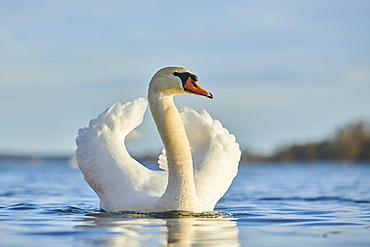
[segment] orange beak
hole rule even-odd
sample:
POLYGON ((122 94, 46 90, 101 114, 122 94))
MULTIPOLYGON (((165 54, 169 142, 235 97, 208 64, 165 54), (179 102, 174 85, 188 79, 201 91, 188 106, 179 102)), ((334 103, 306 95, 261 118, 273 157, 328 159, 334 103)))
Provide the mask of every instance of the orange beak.
POLYGON ((191 80, 193 79, 189 76, 186 82, 183 87, 187 92, 196 94, 201 95, 207 97, 211 99, 213 98, 213 96, 212 94, 201 87, 199 85, 197 81, 191 80))

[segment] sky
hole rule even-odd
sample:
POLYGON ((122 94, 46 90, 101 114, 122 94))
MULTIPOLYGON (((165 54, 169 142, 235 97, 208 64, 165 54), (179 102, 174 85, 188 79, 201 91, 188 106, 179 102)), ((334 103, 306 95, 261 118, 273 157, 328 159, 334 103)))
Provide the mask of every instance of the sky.
MULTIPOLYGON (((173 65, 184 67, 198 75, 200 85, 215 95, 213 100, 192 95, 181 95, 174 97, 177 106, 189 106, 199 111, 206 110, 236 137, 242 148, 264 153, 272 152, 278 146, 296 142, 318 141, 331 136, 337 128, 353 121, 370 119, 370 1, 362 0, 242 1, 61 1, 32 0, 22 1, 2 0, 0 6, 0 153, 22 154, 73 155, 77 130, 87 125, 89 121, 117 101, 124 102, 140 97, 146 97, 148 84, 152 75, 160 68, 173 65)), ((163 148, 148 111, 143 124, 138 129, 144 134, 142 139, 128 141, 129 149, 136 156, 157 153, 163 148)))

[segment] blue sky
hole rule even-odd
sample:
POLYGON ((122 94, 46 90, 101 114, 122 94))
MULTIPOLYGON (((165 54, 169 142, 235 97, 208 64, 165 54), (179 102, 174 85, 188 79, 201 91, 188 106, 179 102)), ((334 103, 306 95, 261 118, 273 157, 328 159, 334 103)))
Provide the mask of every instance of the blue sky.
MULTIPOLYGON (((5 0, 0 2, 0 101, 1 129, 0 153, 55 154, 74 154, 76 132, 102 111, 118 100, 123 102, 146 96, 147 85, 152 75, 160 68, 170 65, 182 66, 197 74, 201 85, 215 95, 214 100, 188 95, 176 96, 177 105, 190 106, 199 111, 203 108, 207 110, 236 136, 242 147, 263 152, 270 152, 278 145, 322 139, 329 136, 336 128, 354 120, 370 118, 370 2, 357 0, 299 1, 34 1, 15 1, 5 0)), ((161 145, 149 113, 140 129, 144 135, 143 139, 130 141, 130 150, 136 155, 159 152, 161 145)))

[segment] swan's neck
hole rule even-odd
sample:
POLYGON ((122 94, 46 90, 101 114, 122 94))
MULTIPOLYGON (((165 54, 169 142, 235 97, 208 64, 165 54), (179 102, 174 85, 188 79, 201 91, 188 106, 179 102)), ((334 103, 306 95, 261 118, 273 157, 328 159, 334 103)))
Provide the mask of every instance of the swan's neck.
POLYGON ((191 152, 188 139, 180 115, 173 101, 173 96, 164 96, 159 94, 149 93, 148 98, 151 112, 161 138, 166 150, 169 177, 166 191, 160 199, 160 203, 165 207, 165 210, 181 210, 192 211, 196 206, 196 194, 193 171, 191 152))

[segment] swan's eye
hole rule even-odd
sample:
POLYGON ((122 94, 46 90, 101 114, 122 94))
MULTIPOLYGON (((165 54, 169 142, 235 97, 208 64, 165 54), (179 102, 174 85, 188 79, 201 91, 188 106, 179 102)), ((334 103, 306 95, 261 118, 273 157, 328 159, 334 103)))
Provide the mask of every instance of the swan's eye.
POLYGON ((193 83, 198 81, 198 77, 195 75, 188 72, 178 73, 180 72, 174 72, 173 75, 179 77, 181 80, 183 84, 184 85, 185 85, 189 77, 190 77, 191 81, 195 88, 196 87, 197 87, 196 83, 193 83))
POLYGON ((198 77, 196 75, 192 74, 190 74, 191 79, 194 81, 198 81, 198 77))
POLYGON ((186 82, 190 75, 188 72, 178 73, 180 72, 174 72, 173 75, 179 77, 181 80, 183 85, 185 85, 186 82))

